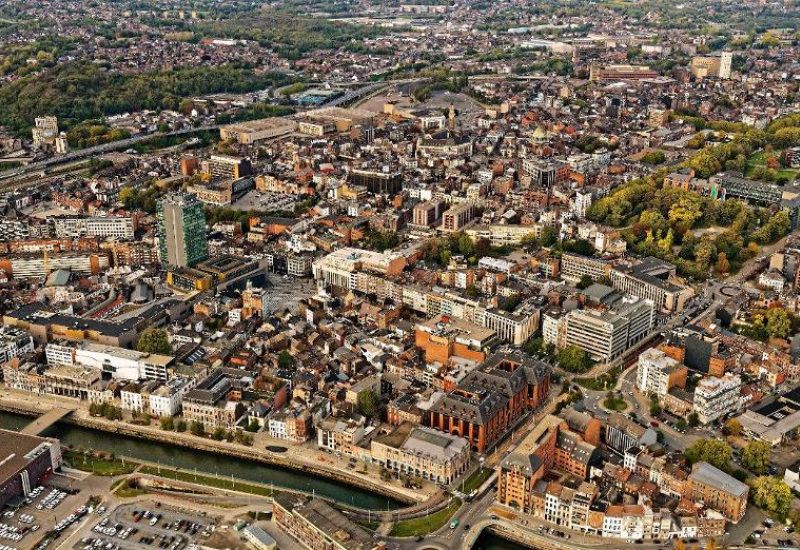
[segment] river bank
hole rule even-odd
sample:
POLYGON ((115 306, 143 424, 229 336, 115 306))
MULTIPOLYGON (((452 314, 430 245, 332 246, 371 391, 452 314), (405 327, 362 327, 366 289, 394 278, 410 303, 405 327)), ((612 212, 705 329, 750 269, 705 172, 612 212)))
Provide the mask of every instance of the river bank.
MULTIPOLYGON (((159 456, 163 458, 163 464, 188 469, 197 469, 211 474, 222 473, 258 482, 272 482, 287 489, 311 492, 320 485, 320 493, 337 500, 355 505, 356 496, 360 507, 386 510, 420 502, 422 499, 391 485, 378 483, 356 473, 350 474, 308 461, 299 461, 291 457, 225 442, 207 440, 186 434, 167 432, 147 426, 139 426, 73 414, 59 422, 55 427, 56 432, 72 429, 83 431, 66 438, 57 433, 65 446, 84 447, 156 462, 159 456), (133 440, 151 445, 134 445, 133 440), (248 463, 255 467, 248 469, 248 463)), ((30 401, 23 403, 0 398, 0 411, 29 418, 42 414, 46 409, 30 401)))

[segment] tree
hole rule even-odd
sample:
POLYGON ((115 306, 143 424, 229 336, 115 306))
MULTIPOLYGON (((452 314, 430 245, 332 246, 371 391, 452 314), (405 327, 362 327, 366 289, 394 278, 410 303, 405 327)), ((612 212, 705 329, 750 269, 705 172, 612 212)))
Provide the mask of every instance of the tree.
POLYGON ((718 547, 715 539, 713 538, 712 538, 707 541, 705 550, 717 550, 718 547))
POLYGON ((774 513, 780 517, 785 517, 790 509, 793 497, 790 488, 782 479, 769 476, 760 476, 750 481, 752 502, 757 506, 769 512, 774 513))
POLYGON ((167 332, 163 329, 149 328, 141 336, 136 345, 136 350, 141 352, 155 354, 167 355, 173 352, 172 347, 169 341, 167 332))
POLYGON ((592 276, 588 275, 583 275, 577 285, 576 284, 577 288, 582 290, 587 288, 593 284, 592 276))
POLYGON ((225 429, 221 427, 217 427, 214 431, 212 435, 212 438, 217 441, 220 441, 226 438, 228 434, 226 430, 225 429))
POLYGON ((689 165, 695 172, 698 177, 707 178, 715 174, 721 170, 721 165, 709 149, 704 149, 697 154, 689 161, 689 165))
POLYGON ((723 434, 738 437, 742 433, 743 427, 739 420, 734 418, 726 422, 723 428, 723 434))
POLYGON ((776 307, 766 311, 764 318, 766 321, 766 330, 770 337, 777 338, 784 338, 788 337, 791 331, 792 323, 789 313, 785 309, 776 307))
POLYGON ((196 421, 192 421, 189 428, 191 434, 198 436, 203 436, 205 433, 205 429, 202 423, 196 421))
POLYGON ((281 369, 288 369, 293 366, 294 359, 290 353, 286 350, 282 350, 278 356, 278 367, 281 369))
POLYGON ((758 441, 750 441, 745 447, 742 452, 741 457, 742 465, 757 475, 761 475, 766 474, 769 468, 770 450, 770 446, 766 443, 758 441))
POLYGON ((540 242, 534 233, 529 233, 521 238, 521 246, 528 251, 532 251, 538 249, 540 246, 540 242))
POLYGON ((725 471, 729 470, 729 463, 732 453, 731 447, 723 441, 711 439, 699 439, 684 451, 684 456, 691 464, 695 464, 699 462, 706 462, 719 469, 725 471))
POLYGON ((693 412, 688 417, 688 423, 689 427, 695 427, 699 425, 699 417, 697 413, 693 412))
POLYGON ((549 247, 553 246, 557 242, 558 238, 558 234, 557 230, 553 227, 548 226, 543 228, 541 236, 541 242, 542 246, 549 247))
POLYGON ((532 338, 523 343, 521 347, 522 351, 530 355, 537 355, 543 351, 543 340, 540 336, 535 338, 532 338))
POLYGON ((175 429, 173 418, 170 416, 165 416, 160 419, 160 423, 161 429, 167 431, 171 431, 175 429))
POLYGON ((730 264, 728 260, 725 252, 720 252, 717 257, 717 259, 715 267, 716 271, 720 274, 726 274, 730 272, 730 264))
POLYGON ((178 432, 182 433, 186 431, 187 427, 185 420, 181 419, 176 423, 175 430, 178 432))
POLYGON ((257 420, 253 419, 252 419, 246 428, 247 431, 253 433, 258 432, 260 426, 257 420))
POLYGON ((360 412, 365 416, 371 419, 378 417, 380 410, 380 397, 374 389, 370 389, 365 391, 360 392, 357 399, 360 412))
POLYGON ((565 370, 575 373, 582 373, 588 371, 592 365, 591 357, 582 349, 573 345, 568 345, 557 353, 556 358, 559 365, 565 370))
POLYGON ((662 411, 662 409, 658 402, 652 402, 650 406, 650 415, 654 417, 659 415, 662 411))

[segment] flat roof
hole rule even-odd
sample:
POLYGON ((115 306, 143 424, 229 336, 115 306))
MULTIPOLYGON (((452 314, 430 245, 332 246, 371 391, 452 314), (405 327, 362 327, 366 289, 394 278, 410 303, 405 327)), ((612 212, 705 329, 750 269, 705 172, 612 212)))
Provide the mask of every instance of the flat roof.
POLYGON ((57 440, 48 438, 44 438, 37 436, 27 435, 4 429, 0 429, 0 485, 2 485, 10 478, 16 475, 28 465, 35 457, 29 455, 34 451, 43 445, 50 445, 57 444, 57 440))

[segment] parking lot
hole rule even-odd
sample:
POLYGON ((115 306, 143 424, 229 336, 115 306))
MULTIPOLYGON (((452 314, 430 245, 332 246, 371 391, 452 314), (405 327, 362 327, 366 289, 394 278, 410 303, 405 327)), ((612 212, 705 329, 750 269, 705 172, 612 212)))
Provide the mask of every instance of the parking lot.
POLYGON ((5 508, 0 515, 0 550, 26 550, 32 548, 43 548, 59 538, 77 524, 92 510, 87 505, 88 496, 70 488, 69 483, 62 479, 57 482, 52 481, 45 486, 34 487, 21 505, 17 508, 9 507, 5 508), (51 535, 46 542, 40 542, 47 533, 51 535))
POLYGON ((215 519, 196 513, 180 510, 151 501, 123 505, 104 515, 92 528, 91 532, 74 545, 75 550, 124 550, 147 547, 169 550, 181 550, 196 541, 208 538, 215 529, 215 519))
POLYGON ((796 547, 800 546, 800 535, 794 529, 773 521, 769 519, 765 519, 759 527, 755 530, 751 536, 756 541, 766 546, 772 546, 788 548, 796 547))
POLYGON ((256 190, 251 190, 236 201, 232 203, 231 207, 238 210, 246 210, 277 211, 281 210, 288 211, 293 211, 298 201, 298 197, 294 195, 285 194, 270 192, 264 192, 256 190))

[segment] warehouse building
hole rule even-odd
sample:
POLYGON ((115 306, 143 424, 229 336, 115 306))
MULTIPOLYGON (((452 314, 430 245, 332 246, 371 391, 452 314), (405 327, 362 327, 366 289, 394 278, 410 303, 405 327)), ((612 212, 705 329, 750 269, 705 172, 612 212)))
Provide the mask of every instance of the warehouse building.
POLYGON ((55 471, 61 467, 61 453, 59 441, 55 439, 21 434, 13 431, 0 429, 0 508, 8 504, 13 505, 29 494, 33 488, 47 480, 55 471))

